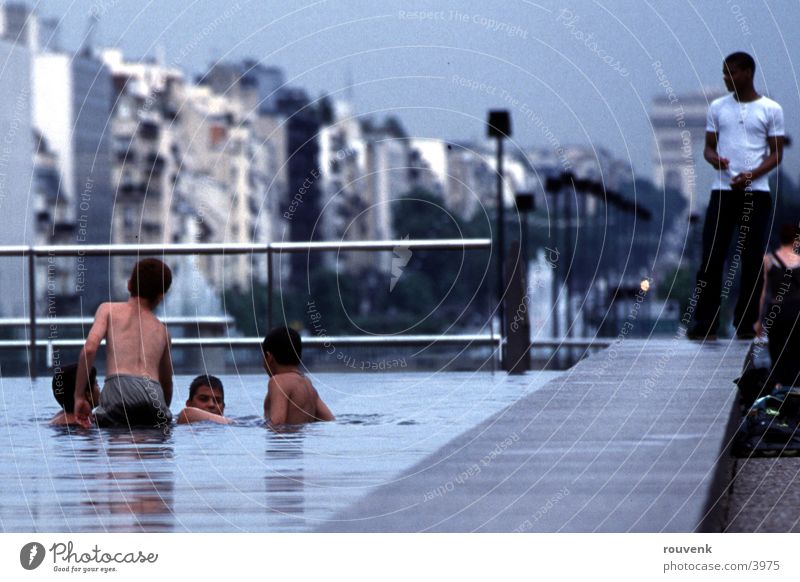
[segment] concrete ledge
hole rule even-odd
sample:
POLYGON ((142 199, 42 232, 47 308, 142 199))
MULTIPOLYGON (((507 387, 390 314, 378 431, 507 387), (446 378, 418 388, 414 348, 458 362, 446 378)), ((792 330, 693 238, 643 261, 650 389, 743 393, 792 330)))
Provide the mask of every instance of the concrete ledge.
POLYGON ((734 478, 730 491, 727 514, 728 519, 724 531, 738 533, 800 533, 800 458, 764 458, 736 459, 734 478))
POLYGON ((319 531, 395 532, 512 532, 689 532, 709 528, 720 521, 715 508, 725 482, 717 473, 720 460, 726 459, 731 413, 737 395, 732 380, 738 376, 749 344, 743 341, 691 342, 678 338, 670 340, 624 340, 587 359, 543 387, 451 441, 390 484, 380 487, 323 525, 319 531))

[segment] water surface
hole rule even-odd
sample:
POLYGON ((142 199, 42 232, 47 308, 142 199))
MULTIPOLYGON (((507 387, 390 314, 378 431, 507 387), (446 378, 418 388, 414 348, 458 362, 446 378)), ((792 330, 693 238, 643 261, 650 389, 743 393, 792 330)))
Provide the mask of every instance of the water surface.
MULTIPOLYGON (((464 431, 555 377, 557 372, 535 372, 511 378, 501 373, 414 372, 324 373, 310 376, 338 419, 332 423, 317 423, 279 434, 268 429, 260 418, 267 381, 264 375, 223 376, 228 414, 239 422, 232 426, 206 424, 174 427, 166 434, 153 430, 73 430, 46 425, 57 410, 48 379, 0 378, 0 531, 83 532, 219 532, 305 531, 313 528, 376 487, 395 479, 406 469, 464 431)), ((176 377, 173 413, 179 411, 187 396, 190 377, 176 377)))

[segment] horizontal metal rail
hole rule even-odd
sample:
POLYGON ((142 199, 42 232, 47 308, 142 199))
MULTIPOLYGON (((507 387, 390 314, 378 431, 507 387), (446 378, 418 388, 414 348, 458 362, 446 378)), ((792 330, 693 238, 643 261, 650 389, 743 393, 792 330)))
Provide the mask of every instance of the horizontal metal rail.
MULTIPOLYGON (((404 335, 362 336, 345 336, 303 337, 303 347, 352 346, 409 346, 438 344, 445 345, 477 345, 494 346, 499 344, 499 337, 488 335, 454 334, 452 335, 404 335)), ((263 338, 255 337, 218 337, 216 338, 172 338, 171 342, 172 346, 189 347, 256 347, 261 345, 263 338)), ((83 347, 86 341, 82 339, 40 339, 36 341, 37 347, 83 347)), ((30 346, 29 340, 0 340, 0 348, 25 348, 30 346)))
MULTIPOLYGON (((500 344, 500 337, 486 334, 477 335, 465 334, 453 334, 451 335, 413 335, 345 336, 303 337, 303 345, 310 347, 345 346, 385 346, 455 345, 496 346, 500 344)), ((261 345, 263 338, 255 337, 217 337, 215 338, 172 338, 171 342, 173 346, 188 347, 255 347, 261 345)), ((539 339, 531 342, 531 348, 602 348, 610 346, 616 338, 579 339, 566 338, 562 339, 539 339)), ((85 339, 40 339, 36 341, 37 347, 83 347, 85 339)), ((25 348, 30 346, 29 340, 0 340, 0 348, 25 348)))
MULTIPOLYGON (((161 322, 168 326, 172 325, 176 326, 185 325, 231 325, 235 323, 235 319, 230 316, 165 316, 159 318, 161 322)), ((39 327, 48 327, 52 325, 63 326, 90 326, 95 320, 90 317, 49 317, 37 318, 35 325, 39 327)), ((0 318, 0 327, 29 327, 31 322, 29 318, 0 318)))
POLYGON ((608 347, 618 340, 615 338, 604 338, 538 338, 531 342, 531 347, 554 347, 577 348, 587 348, 591 347, 602 348, 608 347))
POLYGON ((198 244, 133 244, 115 245, 111 244, 95 245, 20 245, 0 246, 0 257, 26 257, 32 255, 38 257, 67 256, 132 256, 155 255, 224 255, 255 254, 285 254, 309 252, 354 251, 392 251, 398 248, 413 250, 471 250, 491 248, 491 239, 440 239, 432 240, 401 240, 317 242, 292 242, 257 244, 242 243, 198 244))
MULTIPOLYGON (((0 340, 0 348, 29 347, 29 366, 31 378, 37 378, 37 361, 36 352, 40 346, 49 348, 58 347, 82 346, 84 342, 79 339, 37 340, 37 327, 54 324, 53 318, 36 319, 36 278, 35 259, 43 257, 125 256, 222 255, 265 254, 267 258, 268 303, 267 310, 268 327, 272 328, 273 306, 273 255, 312 252, 373 252, 402 250, 479 250, 492 248, 492 239, 432 239, 361 241, 279 242, 259 244, 239 243, 184 244, 98 245, 16 245, 0 246, 0 257, 28 258, 28 274, 29 318, 9 318, 1 326, 21 325, 28 330, 28 340, 0 340)), ((342 336, 337 340, 340 345, 416 345, 430 343, 441 343, 502 345, 502 339, 491 336, 342 336)), ((174 346, 213 346, 252 345, 261 341, 257 338, 174 338, 174 346)), ((63 325, 88 325, 92 321, 85 318, 76 318, 68 323, 61 317, 63 325)), ((328 338, 308 338, 309 345, 329 345, 332 340, 328 338)), ((199 322, 196 317, 192 323, 229 323, 233 320, 199 322)))

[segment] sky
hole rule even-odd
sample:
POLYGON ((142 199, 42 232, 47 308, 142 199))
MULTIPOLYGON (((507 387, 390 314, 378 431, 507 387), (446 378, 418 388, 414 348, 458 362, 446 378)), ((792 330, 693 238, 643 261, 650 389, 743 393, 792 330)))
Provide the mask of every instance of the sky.
MULTIPOLYGON (((30 2, 42 15, 61 18, 60 39, 65 50, 80 46, 92 11, 100 17, 95 44, 120 48, 131 58, 163 56, 166 62, 196 74, 205 70, 210 62, 251 57, 284 68, 291 83, 307 88, 313 97, 325 93, 346 96, 350 83, 358 114, 396 114, 412 136, 440 138, 455 141, 483 138, 487 109, 507 108, 512 114, 514 147, 551 146, 555 142, 604 148, 631 165, 637 176, 650 177, 654 152, 653 133, 648 116, 654 96, 699 91, 706 87, 722 90, 721 62, 725 55, 742 49, 757 58, 756 88, 784 106, 788 135, 800 134, 800 83, 793 55, 800 55, 800 0, 574 0, 566 2, 515 0, 485 1, 304 0, 292 3, 269 0, 200 1, 196 0, 45 0, 30 2)), ((787 150, 785 168, 797 180, 800 152, 787 150)))

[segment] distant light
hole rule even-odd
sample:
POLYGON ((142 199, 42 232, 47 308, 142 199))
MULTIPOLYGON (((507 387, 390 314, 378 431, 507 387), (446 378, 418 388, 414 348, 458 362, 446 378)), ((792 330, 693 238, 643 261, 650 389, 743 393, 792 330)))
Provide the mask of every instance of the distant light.
POLYGON ((641 291, 645 292, 645 293, 649 291, 650 287, 650 280, 648 279, 643 279, 640 284, 640 287, 641 291))

